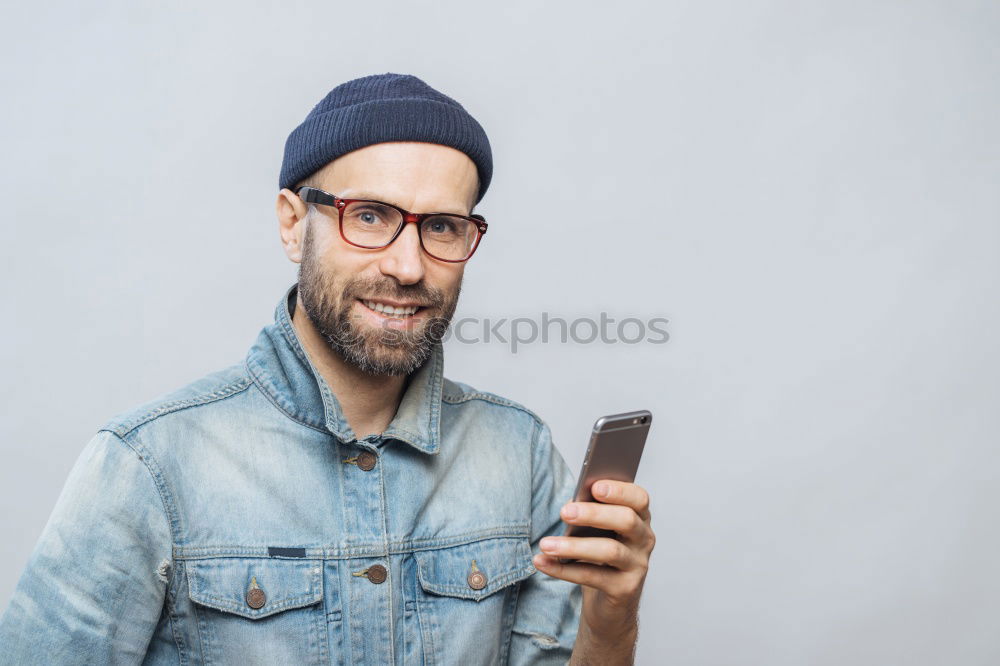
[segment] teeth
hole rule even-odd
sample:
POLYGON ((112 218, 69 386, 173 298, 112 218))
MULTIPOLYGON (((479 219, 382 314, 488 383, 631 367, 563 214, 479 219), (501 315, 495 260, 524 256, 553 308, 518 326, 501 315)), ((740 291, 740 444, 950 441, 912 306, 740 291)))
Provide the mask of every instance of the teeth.
POLYGON ((417 306, 397 307, 368 300, 364 300, 363 303, 369 308, 375 311, 391 316, 404 318, 413 315, 419 309, 417 306))

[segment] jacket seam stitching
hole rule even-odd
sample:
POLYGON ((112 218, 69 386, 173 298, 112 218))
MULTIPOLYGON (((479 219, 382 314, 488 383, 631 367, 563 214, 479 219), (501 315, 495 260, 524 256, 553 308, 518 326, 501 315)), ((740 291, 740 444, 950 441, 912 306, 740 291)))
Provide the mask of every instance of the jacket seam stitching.
MULTIPOLYGON (((137 456, 146 469, 161 501, 161 505, 168 527, 172 544, 178 543, 177 524, 178 520, 172 499, 164 486, 162 479, 162 472, 152 455, 140 443, 136 442, 141 451, 135 445, 112 430, 102 428, 102 430, 109 432, 115 439, 123 444, 137 456)), ((170 575, 172 581, 175 572, 172 565, 170 575)), ((170 560, 174 560, 172 552, 170 560)))
POLYGON ((486 392, 474 392, 470 393, 465 393, 459 396, 454 396, 442 395, 442 401, 451 404, 459 404, 473 400, 478 400, 518 410, 532 417, 536 423, 541 423, 542 419, 534 412, 530 409, 518 403, 502 397, 486 392))
POLYGON ((520 593, 523 582, 520 582, 510 588, 512 597, 509 607, 511 612, 505 614, 502 635, 504 639, 501 646, 501 652, 500 659, 503 664, 509 664, 511 643, 512 639, 513 620, 520 600, 520 593))
MULTIPOLYGON (((530 544, 530 522, 495 529, 466 532, 446 538, 435 538, 399 540, 389 542, 387 554, 383 552, 383 543, 374 548, 364 548, 350 547, 346 548, 317 546, 326 552, 305 558, 309 560, 328 559, 338 560, 420 552, 463 546, 490 539, 528 539, 530 544), (521 526, 526 531, 520 531, 521 526)), ((188 547, 179 546, 175 549, 181 555, 174 554, 177 559, 189 560, 219 557, 238 557, 276 559, 266 554, 264 547, 254 547, 244 548, 221 545, 188 547)))
POLYGON ((170 598, 170 587, 176 580, 176 559, 173 553, 174 544, 177 543, 177 517, 173 502, 166 487, 162 472, 152 455, 137 440, 133 442, 125 439, 112 430, 102 429, 107 432, 135 455, 143 465, 147 472, 161 502, 161 508, 168 527, 171 543, 170 561, 171 561, 170 573, 164 589, 164 602, 171 630, 180 661, 184 662, 184 646, 179 643, 178 636, 173 623, 174 610, 170 598))
POLYGON ((241 378, 213 391, 190 398, 168 402, 155 407, 142 415, 119 424, 110 423, 101 429, 115 434, 123 440, 139 427, 169 413, 173 413, 191 407, 200 406, 231 397, 241 392, 250 386, 252 380, 246 376, 241 378))
POLYGON ((178 664, 186 664, 186 657, 185 648, 182 640, 180 636, 180 629, 177 625, 177 621, 175 615, 175 609, 172 604, 168 609, 167 617, 172 637, 173 637, 175 646, 178 650, 178 664))
MULTIPOLYGON (((534 468, 535 452, 537 444, 539 432, 541 428, 539 421, 536 419, 533 429, 532 436, 530 453, 531 469, 530 480, 531 478, 531 492, 533 497, 534 489, 534 468)), ((515 601, 512 615, 511 626, 511 631, 516 631, 514 627, 515 623, 513 618, 516 618, 521 602, 521 598, 519 594, 515 601)), ((533 533, 533 512, 529 510, 529 518, 528 523, 529 533, 528 538, 530 543, 533 533)), ((531 549, 529 545, 529 555, 531 549)))
MULTIPOLYGON (((530 452, 530 477, 532 488, 532 497, 534 492, 535 468, 535 459, 538 446, 539 435, 542 430, 542 424, 536 420, 532 435, 532 440, 530 452)), ((533 528, 533 511, 529 511, 529 540, 534 533, 533 528)))

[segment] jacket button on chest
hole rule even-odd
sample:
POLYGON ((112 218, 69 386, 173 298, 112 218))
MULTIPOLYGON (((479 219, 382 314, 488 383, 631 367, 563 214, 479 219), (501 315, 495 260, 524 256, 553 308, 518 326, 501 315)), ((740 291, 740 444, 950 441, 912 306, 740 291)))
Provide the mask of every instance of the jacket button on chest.
POLYGON ((369 451, 362 451, 357 457, 357 465, 361 470, 368 471, 372 470, 376 466, 377 457, 369 451))
POLYGON ((265 593, 258 585, 256 581, 256 577, 253 577, 251 585, 246 594, 245 599, 248 606, 254 609, 259 609, 264 606, 266 599, 265 593))
POLYGON ((367 573, 367 577, 369 581, 375 584, 383 583, 387 577, 387 572, 384 566, 380 564, 375 564, 368 568, 367 573))
POLYGON ((485 587, 487 583, 487 579, 483 573, 479 571, 476 571, 469 574, 467 579, 469 587, 474 590, 479 590, 485 587))
POLYGON ((471 570, 467 577, 467 582, 470 588, 474 590, 482 590, 487 584, 488 580, 486 576, 478 567, 475 560, 472 560, 471 566, 471 570))

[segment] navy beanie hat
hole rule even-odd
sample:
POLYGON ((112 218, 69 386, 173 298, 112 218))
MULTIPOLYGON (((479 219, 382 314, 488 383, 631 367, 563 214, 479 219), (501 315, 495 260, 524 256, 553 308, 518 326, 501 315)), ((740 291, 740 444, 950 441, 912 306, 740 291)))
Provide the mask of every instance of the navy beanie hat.
POLYGON ((310 112, 302 123, 290 133, 285 143, 284 156, 279 179, 279 188, 290 188, 337 157, 370 144, 393 141, 418 141, 442 144, 464 152, 476 165, 480 182, 476 203, 483 198, 492 178, 492 152, 486 133, 479 123, 455 100, 434 89, 416 76, 393 73, 387 73, 357 78, 336 86, 310 112))

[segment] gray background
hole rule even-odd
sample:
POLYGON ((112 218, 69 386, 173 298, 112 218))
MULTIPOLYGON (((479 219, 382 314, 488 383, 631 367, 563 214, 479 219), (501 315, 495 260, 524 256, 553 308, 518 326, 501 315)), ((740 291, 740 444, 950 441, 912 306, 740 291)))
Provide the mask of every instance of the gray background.
POLYGON ((1000 661, 1000 560, 998 460, 998 281, 1000 6, 995 2, 759 2, 471 3, 437 1, 408 3, 204 3, 179 12, 155 3, 60 4, 45 11, 6 5, 0 25, 0 59, 3 221, 0 456, 0 603, 5 605, 79 449, 107 417, 242 358, 296 272, 280 248, 273 204, 284 137, 332 86, 352 77, 388 71, 413 73, 462 102, 485 126, 494 146, 496 177, 480 209, 490 221, 490 233, 467 270, 460 316, 662 316, 670 319, 668 345, 534 344, 513 355, 503 344, 448 345, 447 375, 525 403, 547 420, 568 463, 577 470, 591 423, 600 414, 645 407, 656 421, 637 481, 651 491, 657 543, 642 602, 641 664, 994 664, 1000 661))

